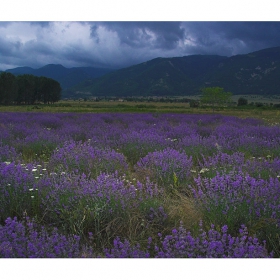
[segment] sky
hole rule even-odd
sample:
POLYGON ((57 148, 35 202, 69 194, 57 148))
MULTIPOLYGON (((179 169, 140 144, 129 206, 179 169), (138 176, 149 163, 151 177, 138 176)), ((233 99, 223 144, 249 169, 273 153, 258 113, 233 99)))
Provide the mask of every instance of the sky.
POLYGON ((229 56, 240 54, 244 54, 266 48, 280 46, 280 23, 273 13, 273 5, 268 10, 260 6, 258 11, 269 11, 268 17, 263 17, 256 13, 248 13, 248 9, 254 12, 252 5, 245 6, 243 1, 236 1, 236 6, 223 6, 221 11, 214 7, 218 0, 211 1, 212 5, 202 10, 199 1, 192 2, 192 6, 181 7, 177 0, 171 2, 174 6, 170 5, 159 11, 160 5, 151 5, 151 1, 144 0, 137 4, 128 4, 135 1, 125 2, 130 9, 124 9, 125 5, 120 6, 106 0, 102 7, 98 5, 86 6, 80 10, 84 0, 80 0, 77 5, 57 16, 54 11, 65 10, 66 3, 62 2, 61 6, 54 8, 51 4, 47 7, 37 6, 36 2, 30 2, 32 9, 27 9, 25 5, 20 7, 16 14, 13 6, 7 8, 12 12, 0 24, 0 70, 24 66, 38 68, 48 64, 61 64, 67 68, 85 66, 120 69, 158 57, 174 57, 198 54, 205 54, 229 56), (30 13, 23 13, 24 9, 30 13), (234 15, 229 14, 231 9, 234 15), (242 15, 236 18, 237 13, 242 15), (47 10, 47 16, 43 11, 47 10), (243 9, 246 13, 242 13, 243 9))

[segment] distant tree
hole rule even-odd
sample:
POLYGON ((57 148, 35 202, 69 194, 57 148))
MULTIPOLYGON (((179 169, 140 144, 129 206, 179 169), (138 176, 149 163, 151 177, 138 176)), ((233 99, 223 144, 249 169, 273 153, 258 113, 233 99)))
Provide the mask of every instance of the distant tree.
POLYGON ((193 108, 198 108, 199 106, 199 101, 197 100, 191 100, 190 103, 190 107, 193 108))
POLYGON ((263 107, 264 105, 264 103, 260 102, 256 102, 255 105, 257 107, 263 107))
POLYGON ((202 89, 202 93, 201 102, 212 107, 214 113, 214 108, 217 106, 223 106, 228 104, 231 100, 232 93, 228 92, 225 92, 223 88, 217 87, 208 87, 202 89))
POLYGON ((248 100, 246 98, 242 97, 241 96, 238 100, 237 106, 241 106, 248 105, 248 100))

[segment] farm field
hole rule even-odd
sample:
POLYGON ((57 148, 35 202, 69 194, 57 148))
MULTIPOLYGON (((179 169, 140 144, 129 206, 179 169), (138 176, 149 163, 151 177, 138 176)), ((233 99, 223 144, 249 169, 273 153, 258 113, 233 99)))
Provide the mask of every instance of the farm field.
POLYGON ((208 114, 204 111, 191 111, 187 114, 156 111, 147 113, 114 113, 36 112, 30 107, 33 112, 0 112, 0 257, 9 258, 98 258, 278 258, 280 254, 279 228, 280 224, 280 133, 278 111, 251 111, 254 118, 245 118, 245 114, 240 118, 219 112, 208 114))
MULTIPOLYGON (((213 112, 211 107, 200 108, 191 108, 189 103, 185 103, 175 102, 171 103, 159 102, 122 102, 116 101, 112 102, 106 101, 101 101, 97 102, 91 101, 61 101, 54 104, 23 105, 0 106, 0 112, 7 112, 50 113, 125 113, 153 113, 158 114, 162 113, 179 114, 212 114, 213 112)), ((269 107, 260 108, 252 107, 253 108, 232 106, 233 107, 217 107, 214 112, 215 114, 233 116, 244 118, 248 118, 248 117, 261 119, 270 124, 280 123, 280 109, 269 107)))

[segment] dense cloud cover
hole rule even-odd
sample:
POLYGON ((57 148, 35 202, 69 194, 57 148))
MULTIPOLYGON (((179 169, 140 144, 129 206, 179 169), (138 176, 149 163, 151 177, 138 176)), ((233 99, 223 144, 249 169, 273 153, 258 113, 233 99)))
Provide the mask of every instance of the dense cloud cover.
POLYGON ((110 21, 106 22, 58 22, 54 21, 48 22, 14 22, 0 22, 0 71, 20 66, 27 66, 38 68, 48 64, 61 64, 66 67, 87 66, 111 68, 120 68, 143 62, 158 57, 167 57, 182 56, 194 54, 215 54, 227 56, 247 53, 270 47, 280 46, 280 22, 180 22, 170 21, 134 22, 122 21, 114 22, 110 21))

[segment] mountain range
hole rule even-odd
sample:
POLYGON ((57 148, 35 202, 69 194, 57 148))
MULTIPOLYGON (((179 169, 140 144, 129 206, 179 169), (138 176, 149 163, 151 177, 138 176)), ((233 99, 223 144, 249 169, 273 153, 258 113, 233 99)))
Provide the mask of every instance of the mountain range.
POLYGON ((164 58, 156 58, 142 63, 118 70, 112 69, 105 69, 86 67, 66 68, 61 65, 47 65, 37 70, 27 67, 23 67, 7 70, 5 70, 14 74, 21 74, 26 73, 38 76, 46 76, 55 79, 60 82, 63 89, 63 97, 100 96, 117 96, 121 97, 130 96, 174 96, 193 95, 200 94, 203 87, 211 87, 218 86, 235 94, 244 94, 275 95, 279 94, 280 80, 280 47, 274 47, 253 52, 246 54, 233 56, 229 57, 216 55, 192 55, 180 57, 164 58))

